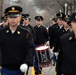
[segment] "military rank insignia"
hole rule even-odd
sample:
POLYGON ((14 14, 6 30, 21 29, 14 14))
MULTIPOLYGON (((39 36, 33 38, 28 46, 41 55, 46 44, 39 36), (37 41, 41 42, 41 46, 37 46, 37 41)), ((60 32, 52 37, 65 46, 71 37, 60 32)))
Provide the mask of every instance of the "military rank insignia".
POLYGON ((72 40, 72 37, 69 37, 69 40, 72 40))
POLYGON ((9 30, 6 30, 6 33, 9 33, 9 30))
POLYGON ((17 34, 20 34, 20 31, 17 31, 17 34))

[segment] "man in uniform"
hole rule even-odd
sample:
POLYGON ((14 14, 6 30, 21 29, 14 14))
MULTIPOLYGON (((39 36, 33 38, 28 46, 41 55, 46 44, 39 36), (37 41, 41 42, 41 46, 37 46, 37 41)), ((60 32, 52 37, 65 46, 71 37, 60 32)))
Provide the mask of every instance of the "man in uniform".
POLYGON ((29 16, 29 14, 23 14, 23 26, 22 27, 26 28, 28 30, 32 33, 33 38, 35 38, 35 33, 34 29, 31 25, 30 23, 31 19, 29 16))
POLYGON ((76 13, 73 13, 70 17, 70 22, 73 30, 74 31, 63 35, 60 40, 60 49, 58 57, 58 61, 56 69, 58 75, 63 75, 61 74, 66 75, 76 75, 76 63, 75 65, 76 61, 76 13))
POLYGON ((64 13, 60 13, 60 12, 56 14, 57 18, 58 18, 57 23, 56 23, 50 27, 49 28, 49 32, 50 44, 51 49, 53 46, 54 40, 56 36, 57 31, 63 27, 63 21, 64 13))
POLYGON ((23 71, 24 72, 25 72, 28 65, 31 66, 33 65, 33 59, 34 43, 32 37, 30 33, 30 32, 25 29, 24 29, 17 24, 19 23, 21 19, 21 15, 22 9, 20 6, 12 6, 5 9, 6 14, 7 12, 7 17, 9 25, 10 26, 4 27, 4 28, 0 30, 0 44, 1 50, 2 60, 2 64, 1 75, 24 75, 23 71))
MULTIPOLYGON (((47 30, 43 25, 43 20, 44 20, 42 16, 36 16, 35 18, 36 22, 36 26, 34 27, 36 36, 35 42, 33 43, 35 43, 35 47, 39 46, 40 45, 45 44, 46 41, 47 43, 48 39, 48 35, 47 30)), ((36 72, 34 73, 39 74, 41 74, 40 67, 38 67, 38 62, 36 54, 36 51, 35 53, 35 58, 34 67, 36 72)))
MULTIPOLYGON (((54 41, 56 37, 57 33, 57 31, 63 27, 63 19, 65 15, 63 15, 65 14, 60 12, 55 15, 58 17, 57 21, 58 22, 50 27, 49 28, 49 34, 50 44, 50 48, 54 48, 55 41, 54 43, 54 41)), ((56 56, 54 54, 53 58, 54 64, 52 65, 55 65, 56 60, 56 56)))
POLYGON ((63 19, 63 27, 57 31, 56 38, 55 36, 54 43, 54 48, 53 52, 58 52, 59 48, 58 50, 59 45, 59 41, 60 37, 67 33, 71 32, 69 28, 70 28, 69 24, 67 24, 69 21, 69 15, 65 15, 65 17, 63 19))
POLYGON ((0 19, 2 19, 2 25, 1 23, 0 28, 2 28, 8 25, 8 23, 7 16, 4 16, 0 19))

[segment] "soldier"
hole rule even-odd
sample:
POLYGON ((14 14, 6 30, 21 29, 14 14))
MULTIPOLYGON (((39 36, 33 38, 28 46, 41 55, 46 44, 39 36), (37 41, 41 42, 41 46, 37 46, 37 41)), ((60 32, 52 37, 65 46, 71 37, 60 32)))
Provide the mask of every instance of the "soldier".
MULTIPOLYGON (((34 27, 36 36, 35 43, 35 47, 40 46, 38 45, 46 44, 44 43, 48 41, 48 35, 47 30, 43 25, 42 27, 44 18, 41 16, 36 16, 35 18, 36 22, 36 26, 34 27)), ((38 61, 36 56, 36 52, 35 54, 35 58, 34 67, 36 72, 34 73, 37 74, 41 74, 40 67, 38 67, 38 61)))
POLYGON ((55 42, 53 42, 56 36, 57 31, 63 27, 63 21, 64 13, 57 13, 56 15, 58 18, 57 23, 56 23, 50 27, 49 26, 49 31, 50 43, 50 47, 52 48, 53 47, 53 43, 55 42))
POLYGON ((42 16, 36 16, 35 18, 36 22, 36 26, 34 27, 36 35, 35 44, 36 44, 40 45, 46 43, 44 42, 48 41, 48 37, 47 30, 43 25, 43 20, 44 20, 42 16))
POLYGON ((23 71, 24 72, 25 72, 27 68, 28 65, 31 66, 33 65, 33 59, 34 43, 30 32, 18 25, 18 23, 19 23, 21 19, 21 15, 22 9, 20 6, 12 6, 7 8, 6 7, 5 12, 7 12, 7 17, 9 25, 10 26, 5 27, 0 30, 0 43, 2 58, 2 67, 1 72, 2 74, 0 75, 24 75, 23 71))
POLYGON ((63 27, 57 31, 56 38, 55 36, 54 43, 54 48, 53 52, 57 52, 59 49, 58 50, 59 46, 59 41, 60 37, 67 33, 71 32, 69 28, 70 28, 69 24, 67 24, 69 21, 69 15, 65 15, 64 19, 63 20, 63 27))
POLYGON ((29 16, 29 14, 23 14, 23 26, 21 26, 27 29, 31 32, 34 39, 35 39, 35 33, 34 29, 31 25, 30 23, 31 19, 29 16))
POLYGON ((58 74, 59 75, 63 75, 61 74, 66 75, 76 75, 76 63, 75 65, 76 61, 76 13, 73 13, 70 17, 70 22, 73 30, 74 31, 63 35, 60 39, 60 51, 58 57, 58 61, 57 65, 56 70, 58 74))
POLYGON ((7 16, 4 16, 0 19, 2 19, 2 25, 1 23, 0 28, 2 28, 8 25, 8 23, 7 16))
MULTIPOLYGON (((57 33, 57 31, 63 27, 63 19, 65 15, 63 14, 65 13, 59 13, 61 12, 57 13, 56 15, 58 18, 57 23, 55 24, 50 27, 49 28, 49 34, 50 44, 50 48, 54 48, 55 41, 54 43, 54 41, 56 37, 57 33)), ((55 65, 56 60, 56 56, 54 54, 53 58, 54 64, 52 65, 55 65)))

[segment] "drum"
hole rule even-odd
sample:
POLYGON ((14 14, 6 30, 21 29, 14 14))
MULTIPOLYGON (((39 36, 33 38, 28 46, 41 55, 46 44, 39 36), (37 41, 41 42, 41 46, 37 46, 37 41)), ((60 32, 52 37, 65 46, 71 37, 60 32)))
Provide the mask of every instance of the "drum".
POLYGON ((35 48, 37 49, 36 50, 37 58, 39 63, 43 63, 44 64, 50 61, 52 57, 51 54, 50 50, 50 46, 39 46, 35 48))

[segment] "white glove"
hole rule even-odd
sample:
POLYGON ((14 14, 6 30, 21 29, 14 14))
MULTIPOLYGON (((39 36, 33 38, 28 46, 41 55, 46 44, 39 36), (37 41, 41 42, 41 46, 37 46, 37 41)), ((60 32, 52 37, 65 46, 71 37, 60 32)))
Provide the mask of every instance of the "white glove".
POLYGON ((49 41, 48 40, 45 44, 45 45, 49 45, 49 41))
POLYGON ((20 70, 23 72, 27 72, 28 66, 27 64, 23 64, 20 66, 20 70))

